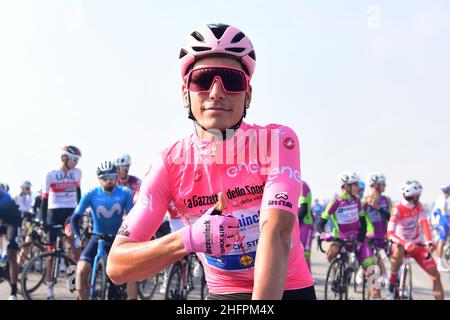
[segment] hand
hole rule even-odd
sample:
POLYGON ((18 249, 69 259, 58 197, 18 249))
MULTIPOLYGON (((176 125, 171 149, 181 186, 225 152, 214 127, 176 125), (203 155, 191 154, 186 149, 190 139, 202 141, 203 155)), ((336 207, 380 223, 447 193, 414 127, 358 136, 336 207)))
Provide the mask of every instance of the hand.
POLYGON ((426 246, 427 251, 431 254, 435 249, 435 246, 433 242, 431 241, 427 241, 426 246))
POLYGON ((182 235, 184 246, 187 252, 201 252, 218 257, 228 254, 232 248, 232 245, 235 241, 235 236, 237 235, 238 231, 239 220, 231 215, 222 216, 221 213, 226 207, 226 199, 222 192, 219 192, 219 202, 204 214, 193 224, 182 229, 182 235))
POLYGON ((81 240, 79 238, 75 238, 74 241, 74 248, 76 249, 80 248, 82 244, 81 245, 81 240))
POLYGON ((321 239, 325 241, 329 241, 332 237, 331 235, 325 232, 322 232, 320 236, 321 239))

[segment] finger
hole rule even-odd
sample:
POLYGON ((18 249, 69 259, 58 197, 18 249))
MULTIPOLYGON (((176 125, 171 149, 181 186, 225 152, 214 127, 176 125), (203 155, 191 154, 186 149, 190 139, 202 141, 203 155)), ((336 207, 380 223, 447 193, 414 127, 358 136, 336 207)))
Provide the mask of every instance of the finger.
POLYGON ((219 192, 218 195, 218 201, 215 205, 214 208, 222 212, 227 208, 227 201, 225 195, 221 192, 219 192))

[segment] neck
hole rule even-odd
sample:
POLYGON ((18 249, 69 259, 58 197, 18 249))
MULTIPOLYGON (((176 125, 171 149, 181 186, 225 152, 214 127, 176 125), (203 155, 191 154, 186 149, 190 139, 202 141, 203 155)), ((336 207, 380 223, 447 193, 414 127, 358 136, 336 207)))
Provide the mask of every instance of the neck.
POLYGON ((196 134, 199 138, 203 140, 216 141, 222 141, 228 139, 229 139, 235 135, 237 128, 238 130, 240 126, 242 122, 241 120, 236 128, 231 128, 223 130, 222 130, 215 128, 206 129, 201 126, 201 124, 196 121, 192 121, 194 122, 194 127, 196 134))
POLYGON ((71 170, 70 168, 69 168, 63 163, 60 168, 62 171, 67 172, 71 170))

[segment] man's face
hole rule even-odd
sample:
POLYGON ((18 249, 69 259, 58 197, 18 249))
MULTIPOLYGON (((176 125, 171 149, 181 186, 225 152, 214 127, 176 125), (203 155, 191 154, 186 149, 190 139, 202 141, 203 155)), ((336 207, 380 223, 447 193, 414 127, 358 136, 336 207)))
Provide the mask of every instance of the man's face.
POLYGON ((79 161, 79 157, 77 157, 65 155, 64 157, 63 155, 63 161, 65 161, 66 166, 70 169, 74 169, 78 163, 79 161))
POLYGON ((379 189, 381 193, 385 192, 386 186, 386 184, 382 183, 379 184, 379 189))
MULTIPOLYGON (((231 93, 225 93, 220 81, 216 78, 209 92, 189 92, 192 112, 199 123, 206 129, 211 129, 224 130, 233 126, 238 123, 242 116, 244 111, 244 105, 248 106, 251 99, 251 86, 247 92, 231 93)), ((210 66, 223 66, 235 68, 242 70, 241 63, 234 59, 225 57, 209 57, 200 59, 194 64, 193 69, 210 66)), ((185 107, 189 107, 188 90, 184 83, 182 89, 185 107)))
POLYGON ((23 186, 21 187, 22 193, 26 194, 30 194, 31 190, 29 187, 25 187, 23 186))
POLYGON ((410 203, 416 205, 418 204, 420 199, 420 195, 415 195, 417 196, 405 197, 404 198, 410 203))
POLYGON ((344 187, 342 188, 345 192, 347 194, 352 196, 356 198, 357 197, 360 190, 358 181, 357 183, 356 181, 355 183, 344 185, 344 187))
POLYGON ((125 166, 119 166, 118 169, 118 174, 119 178, 123 179, 127 177, 130 167, 129 165, 125 166))
POLYGON ((98 177, 101 185, 105 191, 110 192, 113 190, 117 183, 117 175, 115 174, 105 174, 103 175, 98 177))

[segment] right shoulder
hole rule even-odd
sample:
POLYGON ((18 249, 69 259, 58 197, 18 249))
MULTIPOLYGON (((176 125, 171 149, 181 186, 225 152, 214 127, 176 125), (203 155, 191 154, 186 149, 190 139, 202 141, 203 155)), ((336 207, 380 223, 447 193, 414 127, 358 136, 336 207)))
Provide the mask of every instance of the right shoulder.
POLYGON ((189 157, 193 156, 194 143, 193 134, 192 134, 182 139, 177 141, 170 146, 163 150, 160 154, 166 164, 170 165, 174 164, 178 164, 181 160, 188 161, 189 157))

